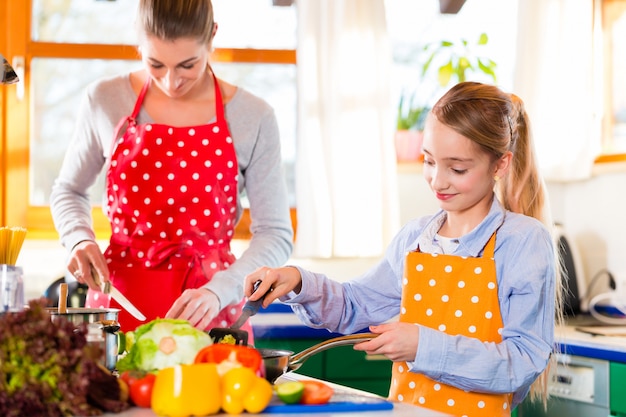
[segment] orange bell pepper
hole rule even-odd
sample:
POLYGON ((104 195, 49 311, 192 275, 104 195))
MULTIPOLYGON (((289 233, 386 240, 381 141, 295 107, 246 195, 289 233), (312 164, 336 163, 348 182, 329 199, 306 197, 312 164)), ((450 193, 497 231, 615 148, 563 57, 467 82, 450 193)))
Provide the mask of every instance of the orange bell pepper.
POLYGON ((160 416, 176 417, 204 416, 219 413, 222 401, 221 386, 221 380, 218 374, 216 364, 206 363, 180 365, 162 369, 157 373, 152 392, 151 407, 154 413, 160 416))

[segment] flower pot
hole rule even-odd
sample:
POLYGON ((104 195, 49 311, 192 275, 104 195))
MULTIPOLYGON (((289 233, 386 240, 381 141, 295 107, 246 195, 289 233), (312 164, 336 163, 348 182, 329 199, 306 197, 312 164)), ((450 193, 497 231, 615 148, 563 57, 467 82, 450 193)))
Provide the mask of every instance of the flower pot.
POLYGON ((395 145, 397 160, 399 162, 419 162, 421 159, 421 151, 423 136, 423 132, 415 130, 397 130, 395 133, 395 145))

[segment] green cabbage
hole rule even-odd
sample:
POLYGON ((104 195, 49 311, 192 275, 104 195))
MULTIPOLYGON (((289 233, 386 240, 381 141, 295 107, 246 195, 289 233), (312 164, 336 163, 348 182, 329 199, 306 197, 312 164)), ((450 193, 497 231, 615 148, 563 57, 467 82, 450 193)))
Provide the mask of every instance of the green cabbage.
POLYGON ((128 370, 139 370, 149 372, 181 364, 192 364, 199 350, 208 345, 212 344, 212 339, 207 333, 192 326, 187 320, 173 319, 157 319, 140 326, 133 332, 126 333, 128 353, 117 361, 117 369, 121 372, 128 370))

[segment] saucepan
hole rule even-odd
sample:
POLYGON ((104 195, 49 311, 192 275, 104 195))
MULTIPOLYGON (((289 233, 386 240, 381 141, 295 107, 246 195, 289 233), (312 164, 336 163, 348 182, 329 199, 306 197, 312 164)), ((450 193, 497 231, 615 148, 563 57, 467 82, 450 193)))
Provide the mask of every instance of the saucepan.
POLYGON ((351 345, 373 339, 379 335, 372 333, 358 333, 329 339, 308 348, 296 354, 288 350, 261 348, 257 348, 263 359, 265 367, 266 378, 270 383, 274 383, 280 376, 288 372, 298 370, 307 359, 313 355, 328 349, 335 347, 347 345, 351 345))
POLYGON ((55 308, 48 308, 46 309, 51 316, 51 321, 64 320, 71 322, 75 326, 85 325, 87 329, 86 339, 88 344, 98 346, 103 354, 100 360, 101 364, 111 371, 115 369, 117 363, 118 351, 118 332, 120 328, 118 321, 118 315, 121 310, 114 308, 67 308, 67 284, 61 284, 59 306, 55 308))

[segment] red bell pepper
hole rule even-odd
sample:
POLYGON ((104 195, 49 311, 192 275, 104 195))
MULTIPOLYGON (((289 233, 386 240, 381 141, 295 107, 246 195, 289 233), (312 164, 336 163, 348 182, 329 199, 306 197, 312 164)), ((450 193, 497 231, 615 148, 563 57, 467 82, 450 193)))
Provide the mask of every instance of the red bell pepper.
POLYGON ((264 371, 263 359, 259 351, 251 347, 240 345, 235 345, 220 343, 215 343, 202 348, 196 355, 194 363, 214 363, 218 365, 222 364, 226 362, 231 365, 227 367, 243 366, 252 369, 258 375, 263 375, 264 371))

